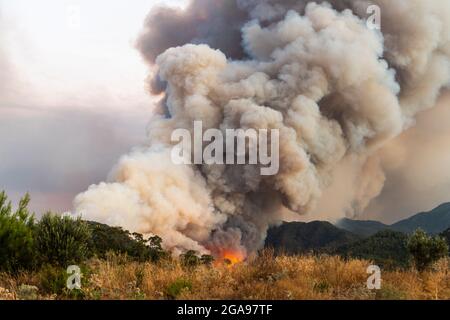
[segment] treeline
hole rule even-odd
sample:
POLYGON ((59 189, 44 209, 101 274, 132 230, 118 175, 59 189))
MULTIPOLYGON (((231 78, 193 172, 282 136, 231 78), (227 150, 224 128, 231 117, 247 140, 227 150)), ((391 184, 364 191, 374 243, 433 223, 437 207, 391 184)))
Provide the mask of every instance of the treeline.
POLYGON ((78 218, 47 213, 38 222, 28 208, 30 200, 29 195, 24 196, 19 203, 18 207, 15 211, 5 192, 0 192, 0 271, 15 273, 19 271, 38 269, 47 265, 62 267, 81 264, 88 259, 95 256, 104 259, 109 252, 127 255, 130 259, 142 262, 147 261, 155 262, 169 254, 162 249, 161 243, 162 239, 156 236, 146 239, 138 233, 131 234, 127 231, 93 222, 84 221, 78 218))
POLYGON ((345 258, 356 259, 363 259, 372 261, 385 269, 397 269, 395 268, 407 269, 413 266, 422 271, 428 268, 435 262, 449 254, 447 241, 444 234, 440 236, 433 236, 429 235, 421 229, 417 229, 414 233, 410 235, 400 232, 388 230, 381 231, 369 237, 339 247, 333 252, 345 258))
MULTIPOLYGON (((106 259, 108 255, 113 254, 125 256, 128 261, 147 262, 155 263, 163 259, 171 259, 170 254, 162 248, 162 240, 158 235, 146 239, 140 233, 131 233, 119 227, 113 227, 95 222, 87 221, 69 216, 47 213, 38 221, 28 209, 30 198, 28 194, 21 199, 15 211, 4 190, 0 195, 0 272, 16 273, 20 271, 51 269, 50 267, 58 267, 60 271, 71 265, 82 265, 89 259, 95 257, 101 259, 106 259)), ((200 256, 196 251, 188 251, 180 257, 182 264, 188 267, 204 264, 211 264, 214 260, 212 256, 206 255, 200 256)))
POLYGON ((439 235, 430 235, 419 228, 410 234, 389 230, 382 230, 370 236, 366 237, 339 228, 326 221, 315 221, 311 222, 287 222, 269 229, 264 247, 273 249, 277 255, 338 255, 347 260, 357 259, 370 261, 385 269, 408 269, 412 267, 423 270, 448 254, 448 248, 450 244, 450 229, 439 235))
MULTIPOLYGON (((144 239, 143 235, 136 233, 131 233, 119 227, 114 227, 94 222, 86 221, 68 216, 47 213, 38 222, 28 208, 30 200, 29 195, 23 196, 15 211, 5 192, 0 192, 0 272, 16 273, 20 271, 44 269, 50 266, 57 267, 61 270, 71 265, 82 265, 89 259, 95 257, 105 260, 110 253, 124 255, 129 260, 141 262, 151 262, 155 263, 163 259, 171 259, 170 254, 162 249, 162 239, 157 236, 144 239)), ((355 241, 336 247, 322 249, 329 254, 339 255, 349 259, 353 258, 370 260, 386 268, 408 268, 413 265, 420 270, 424 270, 438 260, 448 254, 448 243, 450 239, 450 230, 440 236, 433 237, 418 229, 411 237, 398 232, 388 231, 382 231, 368 238, 355 241)), ((179 257, 185 267, 194 267, 200 264, 211 264, 214 260, 212 256, 206 255, 200 256, 196 251, 188 251, 179 257)))

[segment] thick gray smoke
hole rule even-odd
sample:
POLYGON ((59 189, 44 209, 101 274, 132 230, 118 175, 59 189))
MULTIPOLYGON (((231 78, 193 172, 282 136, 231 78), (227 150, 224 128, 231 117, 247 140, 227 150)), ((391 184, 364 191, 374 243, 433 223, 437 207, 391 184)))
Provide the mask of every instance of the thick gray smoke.
POLYGON ((330 209, 337 216, 360 214, 381 193, 386 179, 382 160, 384 147, 413 125, 417 114, 434 106, 442 88, 450 83, 450 3, 440 0, 416 0, 336 1, 317 3, 307 1, 193 0, 186 10, 161 8, 151 11, 137 45, 154 70, 150 85, 153 93, 164 93, 162 115, 155 116, 150 123, 148 145, 139 147, 121 159, 110 175, 109 182, 93 186, 75 199, 75 207, 87 217, 147 234, 157 234, 163 237, 165 245, 176 253, 188 249, 220 255, 227 249, 246 253, 256 250, 262 245, 268 226, 283 220, 286 214, 310 215, 330 209), (194 120, 202 120, 204 128, 280 129, 280 172, 273 176, 261 176, 255 165, 174 165, 170 158, 172 131, 178 128, 192 129, 194 120), (369 29, 366 24, 367 8, 371 3, 380 6, 382 15, 382 31, 369 29))

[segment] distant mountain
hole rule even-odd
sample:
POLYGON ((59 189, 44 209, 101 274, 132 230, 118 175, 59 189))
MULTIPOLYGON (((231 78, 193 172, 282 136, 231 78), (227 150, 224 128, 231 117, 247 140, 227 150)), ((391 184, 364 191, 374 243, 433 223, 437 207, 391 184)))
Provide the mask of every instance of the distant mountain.
POLYGON ((387 268, 394 267, 408 267, 410 262, 410 255, 407 248, 408 237, 405 233, 389 230, 383 230, 367 238, 350 243, 337 248, 334 253, 336 253, 347 258, 356 258, 370 260, 381 267, 387 268))
POLYGON ((311 223, 295 222, 288 223, 286 222, 279 226, 270 228, 265 243, 265 247, 271 247, 278 253, 282 252, 288 254, 300 254, 312 251, 316 252, 321 251, 329 251, 348 243, 358 240, 359 237, 350 232, 338 228, 328 222, 320 221, 309 222, 311 223))
POLYGON ((445 203, 432 210, 428 212, 423 212, 415 215, 411 217, 400 221, 390 226, 395 230, 407 233, 413 233, 418 227, 430 234, 438 234, 442 232, 450 227, 450 203, 445 203))
POLYGON ((410 259, 406 245, 409 234, 420 228, 430 234, 440 234, 447 239, 450 247, 450 203, 446 203, 428 212, 420 213, 391 225, 387 225, 376 221, 363 221, 347 219, 342 219, 335 225, 328 222, 316 221, 308 223, 298 222, 284 223, 279 226, 270 228, 264 246, 274 248, 276 253, 301 254, 309 252, 337 254, 346 257, 352 257, 366 259, 374 261, 378 264, 387 267, 408 267, 410 259))
POLYGON ((382 230, 389 230, 398 231, 406 233, 411 233, 420 228, 430 234, 438 234, 450 227, 450 203, 446 203, 428 212, 423 212, 406 219, 400 221, 391 225, 386 225, 379 222, 347 219, 342 219, 337 222, 336 226, 343 229, 361 236, 366 237, 370 236, 382 230))
POLYGON ((373 235, 380 231, 385 230, 391 228, 387 225, 377 221, 363 220, 354 220, 345 218, 340 220, 336 223, 337 227, 348 231, 364 237, 368 237, 373 235))

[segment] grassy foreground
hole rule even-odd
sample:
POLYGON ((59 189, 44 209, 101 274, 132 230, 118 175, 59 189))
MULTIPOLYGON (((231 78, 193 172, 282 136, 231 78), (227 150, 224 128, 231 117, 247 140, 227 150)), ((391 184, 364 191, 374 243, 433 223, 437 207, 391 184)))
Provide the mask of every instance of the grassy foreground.
POLYGON ((232 266, 224 264, 202 265, 192 268, 186 268, 177 260, 163 260, 156 264, 133 262, 123 256, 111 255, 104 260, 92 259, 83 267, 84 273, 81 290, 68 291, 65 287, 65 270, 54 269, 54 267, 44 268, 40 271, 19 274, 15 276, 0 273, 0 299, 450 299, 450 281, 449 258, 442 259, 430 269, 420 273, 414 270, 400 270, 382 271, 382 288, 378 290, 369 290, 366 286, 367 277, 366 268, 372 263, 368 261, 352 259, 347 261, 335 256, 299 256, 295 257, 281 256, 275 257, 268 251, 259 256, 251 258, 246 262, 236 264, 232 266))

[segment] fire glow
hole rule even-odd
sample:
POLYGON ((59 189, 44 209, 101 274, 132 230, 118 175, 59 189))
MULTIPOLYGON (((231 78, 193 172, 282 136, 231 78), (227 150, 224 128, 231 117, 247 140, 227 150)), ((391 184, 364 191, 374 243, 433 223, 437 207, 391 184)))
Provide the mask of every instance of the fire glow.
POLYGON ((242 262, 245 260, 245 256, 243 253, 235 251, 227 250, 225 250, 222 255, 222 261, 230 265, 230 266, 234 266, 234 265, 242 262))

